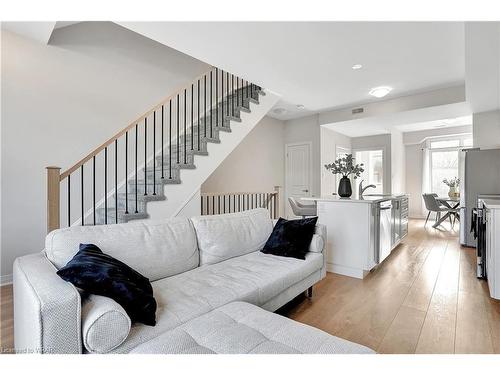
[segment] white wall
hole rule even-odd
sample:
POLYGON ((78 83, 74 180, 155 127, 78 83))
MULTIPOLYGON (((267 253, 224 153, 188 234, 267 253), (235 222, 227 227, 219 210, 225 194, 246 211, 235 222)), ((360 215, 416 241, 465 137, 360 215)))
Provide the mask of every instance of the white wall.
POLYGON ((312 162, 313 168, 312 172, 313 178, 311 189, 311 196, 320 196, 321 192, 321 155, 320 157, 321 149, 321 131, 318 121, 318 115, 314 115, 286 121, 285 134, 285 144, 301 142, 312 142, 312 162))
MULTIPOLYGON (((284 186, 284 148, 285 122, 265 116, 208 178, 202 185, 201 193, 226 192, 269 192, 274 191, 274 186, 284 186)), ((283 205, 283 199, 280 204, 283 205)))
POLYGON ((449 136, 453 135, 468 134, 472 134, 472 125, 465 126, 442 128, 405 133, 403 135, 403 141, 405 145, 405 159, 406 181, 406 191, 409 195, 409 213, 410 217, 417 218, 426 217, 423 215, 424 209, 422 197, 423 150, 427 137, 449 136))
POLYGON ((403 133, 395 129, 391 130, 391 189, 392 193, 406 193, 406 172, 405 153, 405 149, 403 141, 403 133))
POLYGON ((40 251, 43 247, 46 228, 46 185, 45 166, 52 165, 67 168, 181 85, 209 68, 206 64, 111 23, 101 22, 75 24, 55 31, 48 46, 3 30, 2 40, 2 135, 1 139, 2 167, 1 175, 2 215, 1 239, 2 253, 1 276, 4 281, 10 276, 13 261, 17 256, 40 251))
POLYGON ((323 165, 332 163, 336 159, 337 151, 337 147, 342 147, 347 149, 351 149, 351 138, 322 126, 321 129, 321 160, 320 164, 321 172, 321 195, 323 196, 330 195, 337 192, 337 177, 325 169, 323 165))
MULTIPOLYGON (((356 150, 377 149, 383 149, 384 171, 384 177, 383 186, 384 194, 391 194, 391 134, 380 134, 382 135, 377 135, 362 137, 357 137, 351 138, 352 150, 354 154, 356 150)), ((360 183, 357 180, 356 183, 360 183)))

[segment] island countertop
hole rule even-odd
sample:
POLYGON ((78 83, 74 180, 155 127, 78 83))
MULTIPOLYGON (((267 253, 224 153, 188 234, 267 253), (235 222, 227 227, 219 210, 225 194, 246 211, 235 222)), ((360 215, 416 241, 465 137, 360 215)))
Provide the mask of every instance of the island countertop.
POLYGON ((377 195, 373 195, 365 194, 362 199, 357 198, 353 196, 349 198, 343 198, 337 195, 326 196, 316 197, 304 197, 299 199, 306 201, 325 202, 340 202, 374 204, 389 200, 401 198, 407 196, 407 194, 399 194, 383 195, 381 194, 377 195))

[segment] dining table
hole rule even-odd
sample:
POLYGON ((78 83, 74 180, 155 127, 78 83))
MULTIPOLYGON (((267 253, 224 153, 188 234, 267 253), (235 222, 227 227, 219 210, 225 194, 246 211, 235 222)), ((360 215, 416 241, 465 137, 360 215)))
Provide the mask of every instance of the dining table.
POLYGON ((446 212, 446 214, 441 217, 432 227, 436 228, 447 219, 451 218, 452 214, 457 220, 460 220, 459 214, 457 209, 459 208, 460 204, 460 197, 453 197, 445 196, 439 197, 440 196, 436 197, 437 202, 451 210, 446 212))

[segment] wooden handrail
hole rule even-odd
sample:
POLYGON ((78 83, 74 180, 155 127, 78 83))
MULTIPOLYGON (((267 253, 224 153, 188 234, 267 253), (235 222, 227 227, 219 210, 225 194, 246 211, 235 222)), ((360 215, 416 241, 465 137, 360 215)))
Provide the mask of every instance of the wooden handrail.
POLYGON ((193 79, 190 83, 181 85, 173 91, 174 92, 165 98, 155 106, 143 114, 127 126, 105 142, 91 152, 71 167, 61 173, 59 177, 61 182, 80 167, 102 151, 116 140, 122 136, 131 129, 135 127, 137 123, 142 121, 151 114, 155 111, 159 109, 163 105, 175 97, 177 94, 185 89, 187 89, 191 86, 192 82, 196 81, 214 69, 216 68, 211 65, 209 69, 193 79))
POLYGON ((267 194, 274 195, 278 193, 275 191, 253 191, 251 192, 233 192, 213 193, 201 193, 201 196, 205 197, 208 196, 216 196, 235 195, 241 195, 260 194, 267 194))

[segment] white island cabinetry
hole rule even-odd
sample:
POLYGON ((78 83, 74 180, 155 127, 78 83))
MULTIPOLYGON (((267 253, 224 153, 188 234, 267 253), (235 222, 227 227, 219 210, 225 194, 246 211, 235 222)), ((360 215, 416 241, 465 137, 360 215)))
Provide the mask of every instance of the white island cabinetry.
POLYGON ((394 241, 394 224, 401 222, 393 220, 391 206, 392 202, 407 198, 403 195, 398 196, 368 196, 363 199, 344 199, 333 196, 329 197, 319 197, 303 198, 307 200, 313 200, 317 202, 318 222, 326 226, 327 230, 326 259, 328 271, 357 278, 364 278, 371 269, 384 259, 406 234, 398 229, 398 241, 394 241))

